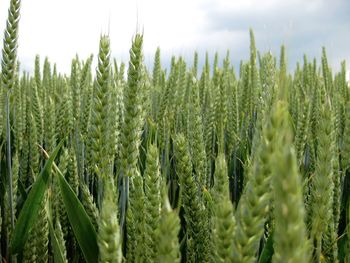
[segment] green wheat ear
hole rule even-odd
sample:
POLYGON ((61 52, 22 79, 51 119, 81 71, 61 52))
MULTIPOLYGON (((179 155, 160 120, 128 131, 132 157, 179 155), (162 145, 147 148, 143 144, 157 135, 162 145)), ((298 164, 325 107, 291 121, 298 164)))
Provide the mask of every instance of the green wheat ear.
POLYGON ((79 63, 77 59, 73 59, 71 67, 70 86, 71 91, 72 95, 73 113, 73 117, 74 123, 77 123, 79 119, 80 98, 80 93, 81 95, 80 89, 81 89, 79 77, 79 63))
POLYGON ((84 141, 86 140, 87 130, 88 124, 89 126, 90 111, 92 96, 92 91, 91 78, 92 80, 91 71, 91 65, 93 57, 91 55, 85 62, 81 72, 80 83, 79 90, 80 88, 80 97, 81 95, 80 102, 80 107, 79 111, 80 116, 79 123, 79 130, 82 137, 84 141))
POLYGON ((56 132, 58 139, 58 141, 64 139, 64 138, 68 138, 72 130, 73 123, 75 123, 73 118, 72 111, 72 103, 70 93, 66 82, 65 80, 62 86, 62 93, 63 93, 58 103, 57 102, 57 107, 56 112, 58 112, 57 121, 56 132))
POLYGON ((98 237, 99 255, 101 263, 118 263, 122 262, 122 258, 121 243, 118 220, 117 215, 117 207, 115 201, 116 200, 113 188, 113 180, 106 180, 104 186, 104 198, 103 198, 101 211, 99 219, 98 237))
POLYGON ((144 211, 145 199, 144 188, 143 184, 143 179, 138 169, 136 169, 133 175, 130 179, 129 206, 127 212, 127 224, 128 244, 127 259, 132 261, 133 260, 142 262, 146 260, 145 255, 145 217, 144 213, 140 213, 139 211, 144 211))
POLYGON ((159 155, 158 148, 152 144, 148 147, 146 165, 146 169, 144 175, 145 201, 145 232, 145 249, 146 259, 151 261, 156 258, 157 243, 155 231, 159 225, 160 215, 161 202, 160 189, 161 183, 159 159, 159 155))
POLYGON ((8 15, 5 32, 4 33, 1 68, 0 95, 0 134, 3 133, 5 138, 7 147, 6 146, 7 179, 9 202, 8 200, 11 222, 9 229, 10 232, 14 228, 15 212, 14 214, 13 191, 11 165, 11 120, 10 95, 9 91, 11 91, 16 84, 17 75, 17 50, 18 30, 18 26, 20 14, 20 0, 11 0, 8 15), (2 133, 5 125, 6 132, 2 133))
POLYGON ((91 194, 86 184, 81 182, 80 187, 82 197, 81 200, 82 200, 82 204, 93 225, 95 229, 98 229, 98 210, 91 194))
POLYGON ((171 208, 167 194, 163 196, 163 202, 159 224, 156 230, 157 244, 157 257, 155 262, 160 263, 177 263, 181 262, 180 251, 180 245, 178 239, 178 234, 180 230, 180 219, 176 211, 171 208))
POLYGON ((39 205, 41 206, 39 212, 37 221, 33 228, 33 230, 35 234, 35 240, 34 244, 37 257, 37 262, 42 263, 47 263, 49 254, 48 249, 49 251, 49 229, 48 220, 47 207, 46 209, 47 203, 47 194, 46 194, 41 204, 39 205))
MULTIPOLYGON (((326 234, 325 226, 329 226, 332 222, 334 228, 333 212, 332 214, 333 206, 333 190, 334 186, 333 181, 334 164, 335 142, 333 111, 327 101, 320 111, 320 122, 318 134, 317 163, 316 161, 315 177, 313 177, 311 197, 312 203, 312 225, 311 234, 316 243, 316 258, 319 258, 321 254, 321 244, 325 234, 326 234)), ((329 243, 333 243, 333 241, 329 241, 329 243)))
POLYGON ((21 0, 11 0, 10 5, 8 12, 8 17, 6 27, 4 34, 3 46, 2 55, 2 84, 7 91, 12 88, 14 84, 15 73, 16 69, 17 50, 18 44, 17 45, 18 37, 18 26, 20 15, 20 6, 21 0))
POLYGON ((95 175, 100 179, 109 175, 111 167, 110 168, 109 143, 110 133, 112 132, 109 128, 109 120, 108 113, 110 109, 110 83, 111 77, 110 54, 110 41, 108 36, 101 36, 100 40, 98 64, 96 71, 96 81, 93 90, 93 96, 91 112, 91 122, 89 128, 89 141, 88 145, 91 156, 90 171, 91 175, 95 175))
POLYGON ((37 238, 33 227, 30 231, 30 233, 26 242, 25 245, 23 252, 23 262, 29 263, 33 263, 37 262, 37 256, 35 242, 36 238, 37 238))
POLYGON ((232 251, 233 249, 233 243, 236 221, 233 212, 233 205, 230 199, 229 193, 229 189, 227 171, 227 165, 225 159, 224 154, 220 153, 216 160, 216 167, 214 177, 213 197, 214 203, 214 222, 215 222, 213 231, 214 235, 215 255, 214 255, 218 262, 234 262, 234 259, 232 251))
POLYGON ((159 83, 160 85, 161 69, 160 52, 160 48, 158 47, 155 54, 153 70, 153 79, 152 77, 153 85, 154 87, 158 87, 159 83))
POLYGON ((12 94, 11 99, 13 99, 13 110, 11 110, 15 113, 13 116, 14 120, 13 121, 14 138, 14 142, 13 144, 14 148, 17 153, 21 151, 23 146, 23 107, 23 102, 22 98, 23 88, 20 81, 18 71, 19 67, 19 63, 17 63, 17 68, 16 72, 15 83, 12 94))
POLYGON ((189 86, 191 86, 192 90, 190 95, 191 99, 189 107, 189 113, 190 121, 188 125, 189 127, 188 137, 190 138, 190 143, 192 155, 194 169, 196 174, 197 179, 200 183, 201 186, 205 186, 209 184, 206 181, 207 169, 206 164, 207 166, 207 160, 206 156, 204 139, 203 128, 203 124, 201 116, 198 92, 198 86, 195 80, 191 78, 189 86))
POLYGON ((185 213, 185 217, 187 232, 187 249, 186 254, 187 260, 197 260, 200 262, 204 262, 208 260, 207 256, 208 252, 206 247, 208 236, 205 236, 206 232, 204 219, 206 219, 205 214, 204 205, 200 195, 199 189, 194 179, 192 172, 192 164, 189 153, 187 140, 182 134, 180 134, 175 137, 175 146, 176 170, 179 177, 181 190, 181 200, 185 213))
POLYGON ((275 144, 274 139, 278 132, 278 128, 268 119, 266 126, 266 128, 264 127, 261 138, 255 139, 260 142, 256 150, 253 154, 251 163, 247 163, 247 173, 246 178, 247 182, 237 208, 236 215, 237 226, 236 227, 234 243, 234 254, 238 261, 236 262, 254 262, 256 259, 256 252, 259 246, 259 242, 264 232, 264 225, 267 219, 269 208, 270 210, 271 196, 270 190, 271 188, 271 167, 270 162, 273 157, 273 153, 278 145, 275 144))
POLYGON ((274 143, 280 146, 275 148, 270 164, 272 171, 272 182, 275 202, 274 203, 275 224, 274 237, 274 249, 273 262, 309 262, 309 246, 306 235, 306 227, 304 221, 304 207, 303 202, 302 187, 295 154, 292 144, 292 135, 291 128, 288 122, 288 116, 287 103, 278 102, 272 114, 272 122, 278 131, 276 135, 274 143))
POLYGON ((128 81, 127 86, 124 92, 124 105, 125 109, 124 116, 124 122, 121 131, 121 155, 122 169, 125 176, 133 176, 133 172, 132 170, 136 168, 137 161, 139 154, 139 150, 143 120, 141 119, 142 113, 142 97, 141 93, 143 92, 142 70, 143 56, 142 52, 143 36, 138 34, 134 38, 130 52, 130 59, 128 73, 128 81))
MULTIPOLYGON (((135 208, 138 214, 137 206, 142 205, 143 200, 131 200, 131 196, 142 196, 142 188, 138 189, 134 188, 133 183, 141 185, 140 178, 139 169, 137 163, 139 156, 139 147, 141 143, 141 136, 143 124, 143 105, 142 98, 144 97, 143 90, 144 86, 143 77, 143 55, 142 51, 143 39, 143 35, 138 34, 134 37, 130 51, 130 58, 128 72, 128 81, 124 91, 124 121, 122 124, 120 138, 121 142, 120 153, 120 160, 121 166, 120 173, 123 185, 121 191, 121 221, 123 226, 125 221, 126 211, 126 207, 128 202, 127 197, 129 189, 129 180, 131 180, 130 187, 130 206, 128 210, 127 215, 131 221, 133 221, 134 211, 131 211, 135 208), (135 180, 130 179, 135 176, 135 180)), ((128 249, 127 255, 128 259, 132 258, 136 255, 132 255, 135 243, 136 240, 129 240, 127 245, 128 249)), ((128 221, 127 228, 128 235, 133 235, 134 230, 136 230, 132 222, 128 221)))
POLYGON ((63 261, 63 263, 68 263, 67 258, 67 254, 66 243, 64 237, 64 233, 63 233, 61 225, 59 220, 57 219, 56 218, 55 229, 55 233, 57 237, 59 244, 60 249, 62 253, 63 261))

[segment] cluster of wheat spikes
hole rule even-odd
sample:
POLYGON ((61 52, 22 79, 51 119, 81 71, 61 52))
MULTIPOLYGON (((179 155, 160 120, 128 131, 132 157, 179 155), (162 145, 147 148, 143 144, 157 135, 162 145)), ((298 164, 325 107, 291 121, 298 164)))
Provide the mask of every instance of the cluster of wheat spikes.
POLYGON ((350 89, 346 81, 344 61, 340 73, 331 73, 324 48, 320 66, 304 57, 303 64, 298 64, 293 74, 288 73, 284 47, 282 45, 279 64, 271 53, 261 54, 257 52, 253 32, 251 31, 250 61, 241 62, 237 77, 227 53, 220 68, 217 53, 212 68, 207 55, 202 71, 198 71, 198 54, 194 53, 194 65, 188 66, 182 57, 172 57, 169 73, 161 67, 160 48, 156 52, 152 73, 143 64, 143 34, 137 34, 133 37, 128 68, 112 60, 109 36, 101 36, 96 72, 91 71, 92 55, 85 60, 76 57, 72 60, 70 76, 60 75, 46 58, 41 69, 40 57, 36 56, 34 74, 21 73, 17 57, 17 46, 20 0, 11 0, 3 42, 0 84, 0 255, 1 262, 105 262, 155 262, 162 263, 185 262, 289 263, 350 262, 350 89))

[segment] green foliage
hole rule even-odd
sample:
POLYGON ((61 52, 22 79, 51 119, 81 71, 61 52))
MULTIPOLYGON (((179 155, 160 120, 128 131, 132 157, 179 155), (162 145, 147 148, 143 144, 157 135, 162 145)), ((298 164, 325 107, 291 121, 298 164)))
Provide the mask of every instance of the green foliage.
POLYGON ((51 173, 51 169, 54 161, 62 144, 62 143, 57 146, 55 150, 47 161, 43 169, 33 185, 31 190, 20 212, 13 235, 11 241, 11 250, 14 254, 22 250, 30 231, 35 223, 36 218, 40 209, 41 204, 46 192, 51 173))
POLYGON ((56 219, 56 229, 52 226, 52 222, 49 222, 50 230, 50 239, 53 249, 53 254, 55 262, 62 263, 67 263, 66 254, 65 241, 64 239, 62 229, 58 219, 57 221, 56 219))
POLYGON ((85 260, 89 263, 90 262, 97 262, 98 256, 98 251, 96 231, 93 226, 83 206, 66 180, 60 171, 57 168, 60 189, 63 201, 69 220, 71 226, 73 230, 75 236, 84 255, 85 260))

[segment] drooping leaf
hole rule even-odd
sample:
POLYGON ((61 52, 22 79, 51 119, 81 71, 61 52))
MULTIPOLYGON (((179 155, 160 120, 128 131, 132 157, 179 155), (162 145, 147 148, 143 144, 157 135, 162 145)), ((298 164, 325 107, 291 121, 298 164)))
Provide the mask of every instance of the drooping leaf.
POLYGON ((259 259, 259 263, 269 263, 272 261, 272 257, 274 252, 273 243, 273 232, 272 232, 267 239, 267 240, 264 246, 259 259))
POLYGON ((89 263, 94 263, 98 262, 98 254, 99 252, 97 242, 97 237, 96 232, 92 223, 83 206, 70 186, 60 171, 57 168, 58 174, 59 182, 61 193, 68 217, 71 226, 73 230, 75 236, 83 253, 85 260, 89 263))
POLYGON ((61 263, 66 263, 65 259, 64 261, 64 256, 62 252, 56 235, 52 224, 51 220, 49 220, 50 238, 53 250, 54 262, 61 263))
POLYGON ((22 250, 27 239, 30 231, 36 220, 43 198, 48 187, 48 183, 50 178, 52 165, 64 141, 61 141, 47 161, 45 165, 30 191, 21 211, 17 222, 15 226, 10 246, 12 254, 16 254, 22 250))

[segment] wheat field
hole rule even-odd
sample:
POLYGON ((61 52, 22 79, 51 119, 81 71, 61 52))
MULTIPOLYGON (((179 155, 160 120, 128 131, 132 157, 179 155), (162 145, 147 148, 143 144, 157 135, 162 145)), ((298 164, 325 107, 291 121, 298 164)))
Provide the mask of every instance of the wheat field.
POLYGON ((153 67, 147 69, 143 60, 143 34, 135 33, 131 45, 128 64, 119 63, 110 55, 113 47, 108 35, 101 35, 96 56, 72 59, 70 74, 61 74, 49 60, 36 56, 34 72, 22 72, 17 56, 21 0, 11 0, 3 39, 0 87, 0 255, 2 262, 89 262, 148 262, 169 263, 182 262, 287 263, 350 262, 350 88, 346 80, 346 64, 342 61, 340 72, 333 72, 328 64, 326 51, 323 47, 321 61, 305 56, 292 73, 288 69, 283 45, 278 58, 269 52, 262 54, 256 49, 254 35, 250 29, 250 60, 242 62, 237 70, 232 66, 229 52, 222 60, 216 52, 213 64, 209 62, 208 54, 194 53, 194 63, 189 65, 182 56, 173 56, 167 69, 161 67, 161 49, 156 49, 153 67), (198 68, 198 58, 201 54, 206 56, 204 68, 198 68), (93 60, 97 61, 96 69, 91 68, 93 60))

